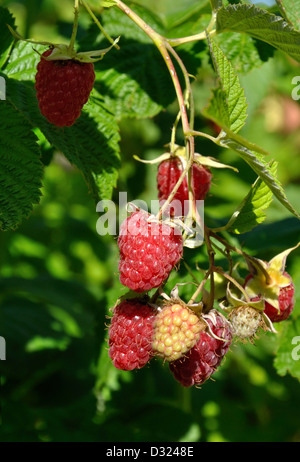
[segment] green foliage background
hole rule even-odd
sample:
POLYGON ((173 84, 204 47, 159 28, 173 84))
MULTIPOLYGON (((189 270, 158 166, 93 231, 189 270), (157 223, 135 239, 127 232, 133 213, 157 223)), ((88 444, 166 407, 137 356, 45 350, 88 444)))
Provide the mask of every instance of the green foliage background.
MULTIPOLYGON (((1 441, 185 441, 300 441, 299 408, 300 361, 291 360, 291 339, 300 334, 300 253, 296 251, 288 257, 288 270, 295 282, 297 303, 291 320, 278 327, 278 334, 264 334, 254 345, 234 344, 223 365, 201 389, 184 389, 175 382, 166 365, 156 360, 142 370, 128 373, 114 369, 108 357, 105 326, 110 309, 125 290, 118 281, 116 237, 98 235, 95 197, 99 192, 118 201, 118 191, 128 191, 128 200, 143 199, 149 202, 156 197, 156 167, 133 161, 134 154, 149 160, 161 154, 170 137, 170 130, 177 112, 171 92, 171 82, 162 74, 160 96, 150 83, 160 59, 146 42, 136 45, 136 54, 144 57, 145 65, 153 64, 144 80, 134 74, 124 79, 123 86, 130 85, 132 77, 151 96, 143 101, 122 99, 123 106, 118 106, 113 96, 118 84, 109 79, 110 71, 122 72, 113 52, 97 65, 97 75, 101 84, 95 87, 94 98, 99 100, 95 110, 91 102, 71 136, 61 137, 45 125, 52 147, 38 128, 31 134, 38 139, 44 171, 42 186, 31 184, 33 198, 41 186, 41 202, 16 230, 0 232, 0 335, 6 338, 7 360, 1 362, 1 441), (96 143, 110 147, 110 161, 93 156, 95 146, 92 141, 76 150, 79 139, 90 133, 89 116, 93 117, 102 103, 104 112, 94 119, 104 134, 96 143), (79 171, 86 161, 93 171, 79 171), (113 108, 114 115, 109 118, 107 107, 113 108), (120 159, 116 148, 119 141, 120 159)), ((239 73, 248 103, 247 122, 241 132, 243 136, 269 151, 278 163, 278 176, 291 203, 299 210, 300 184, 300 105, 291 98, 292 78, 299 73, 299 65, 281 53, 262 46, 256 47, 254 39, 226 32, 218 38, 218 44, 239 73), (244 41, 244 53, 237 45, 238 40, 244 41)), ((239 175, 231 170, 215 170, 213 184, 205 206, 206 221, 209 226, 224 226, 257 177, 248 165, 233 151, 221 149, 208 140, 196 139, 196 151, 204 155, 210 155, 239 169, 239 175)), ((68 0, 8 1, 0 2, 14 14, 19 33, 40 40, 65 41, 70 36, 72 21, 72 2, 68 0)), ((300 222, 275 199, 266 212, 266 220, 249 233, 227 237, 233 243, 241 243, 250 254, 266 260, 297 243, 300 233, 300 222)), ((197 127, 213 134, 214 127, 201 113, 209 98, 214 79, 205 44, 199 43, 191 54, 188 46, 182 48, 182 56, 199 81, 195 84, 197 127)), ((182 18, 182 12, 193 12, 199 3, 192 0, 170 1, 151 1, 151 10, 157 14, 165 31, 182 18)), ((12 81, 9 92, 32 120, 39 120, 33 108, 25 106, 26 99, 32 92, 31 67, 17 69, 8 63, 7 74, 22 82, 22 88, 12 81)), ((93 29, 87 16, 82 14, 79 32, 82 49, 87 49, 97 38, 93 29)), ((185 258, 191 263, 207 268, 207 257, 204 248, 194 251, 186 249, 185 258)), ((189 281, 190 277, 183 266, 172 275, 165 290, 170 290, 176 282, 189 281)), ((191 15, 185 24, 170 32, 170 36, 181 36, 195 26, 191 15)), ((9 120, 0 100, 1 129, 9 120)), ((125 20, 119 24, 121 34, 129 29, 125 20)), ((0 150, 2 160, 6 150, 2 137, 0 150)), ((129 34, 124 50, 133 45, 129 34)), ((203 2, 203 13, 209 12, 207 3, 203 2)), ((188 296, 191 289, 187 286, 182 292, 188 296)), ((115 31, 108 21, 108 33, 115 31)), ((36 158, 35 170, 42 168, 36 158)), ((24 142, 26 148, 32 143, 29 139, 24 142)), ((219 262, 223 264, 222 255, 217 255, 219 262)), ((27 53, 34 55, 31 45, 27 53)))

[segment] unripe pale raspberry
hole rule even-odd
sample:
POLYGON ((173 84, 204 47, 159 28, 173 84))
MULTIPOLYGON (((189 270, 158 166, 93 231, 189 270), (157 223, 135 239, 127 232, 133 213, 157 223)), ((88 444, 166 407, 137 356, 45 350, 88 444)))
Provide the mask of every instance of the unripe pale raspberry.
POLYGON ((252 307, 247 305, 243 305, 235 308, 230 312, 229 317, 232 327, 233 335, 241 339, 248 339, 251 341, 255 336, 257 332, 260 327, 265 327, 262 312, 252 307))
POLYGON ((113 313, 109 329, 109 336, 108 340, 109 350, 109 355, 112 360, 115 367, 119 369, 126 370, 140 369, 150 360, 152 350, 153 328, 153 324, 156 313, 154 309, 138 299, 132 299, 130 300, 125 300, 115 307, 113 313))
POLYGON ((118 240, 118 244, 120 251, 119 272, 120 270, 120 282, 132 290, 139 293, 158 287, 167 279, 171 271, 181 258, 183 253, 183 240, 180 231, 166 224, 147 220, 150 215, 142 210, 133 213, 122 223, 118 240))
POLYGON ((168 361, 173 361, 179 358, 191 349, 199 339, 200 331, 205 328, 205 323, 200 321, 199 317, 189 308, 178 303, 173 303, 172 305, 164 307, 157 315, 154 322, 154 334, 152 347, 155 354, 168 361))
POLYGON ((80 116, 82 108, 88 99, 94 84, 95 76, 93 63, 82 63, 74 59, 62 60, 48 60, 44 59, 51 54, 52 50, 50 49, 44 52, 38 65, 35 84, 39 106, 42 115, 46 117, 49 122, 60 127, 73 125, 76 119, 80 116))
MULTIPOLYGON (((269 302, 265 301, 265 307, 264 312, 269 318, 273 322, 280 322, 286 320, 290 315, 294 308, 295 302, 294 296, 295 292, 294 284, 290 275, 286 272, 284 272, 283 275, 290 280, 290 284, 284 287, 280 287, 278 299, 279 306, 279 310, 269 302)), ((245 280, 245 284, 244 285, 247 291, 247 284, 253 279, 253 275, 248 275, 245 280)), ((261 297, 261 294, 257 294, 257 297, 250 299, 252 300, 256 300, 264 297, 261 297)))
MULTIPOLYGON (((180 177, 183 170, 182 164, 179 158, 170 158, 160 163, 158 167, 157 178, 158 196, 161 202, 167 200, 180 177)), ((192 189, 194 194, 195 200, 203 200, 210 188, 212 173, 205 167, 194 163, 192 166, 192 189)), ((188 211, 184 201, 189 201, 189 192, 187 180, 187 177, 185 177, 175 195, 172 204, 169 208, 169 214, 177 216, 184 216, 188 211)))
POLYGON ((185 387, 198 386, 204 383, 216 370, 229 348, 232 341, 232 331, 230 323, 216 310, 211 310, 210 314, 206 316, 206 320, 214 336, 207 330, 200 332, 200 338, 193 348, 183 357, 169 364, 170 369, 176 379, 185 387))

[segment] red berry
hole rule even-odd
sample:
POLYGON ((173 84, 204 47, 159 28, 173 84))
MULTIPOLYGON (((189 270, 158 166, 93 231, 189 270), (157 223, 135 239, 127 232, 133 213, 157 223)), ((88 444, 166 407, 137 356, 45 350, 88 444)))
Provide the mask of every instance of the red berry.
MULTIPOLYGON (((158 196, 161 202, 167 200, 174 187, 182 174, 183 168, 182 164, 179 158, 171 158, 160 163, 158 167, 157 178, 158 196)), ((212 173, 205 167, 194 163, 192 167, 192 189, 194 193, 195 200, 203 200, 210 188, 212 173)), ((189 195, 187 177, 185 177, 173 199, 173 203, 169 208, 174 210, 172 215, 183 216, 187 213, 188 209, 184 202, 189 200, 189 195)))
MULTIPOLYGON (((289 285, 284 287, 280 287, 278 300, 279 304, 279 310, 271 304, 265 300, 265 307, 264 312, 269 318, 273 322, 280 322, 286 320, 290 315, 293 310, 295 303, 294 295, 295 291, 294 285, 291 277, 286 271, 282 274, 291 281, 289 285)), ((252 275, 248 275, 245 280, 245 287, 247 291, 247 284, 253 277, 252 275)), ((250 299, 255 301, 261 298, 262 296, 261 294, 257 294, 257 297, 250 299)))
POLYGON ((126 370, 141 369, 150 359, 152 350, 153 324, 156 313, 154 309, 137 299, 123 301, 115 307, 109 330, 109 337, 108 341, 109 347, 109 355, 112 360, 115 367, 119 369, 126 370))
POLYGON ((93 63, 82 63, 73 59, 65 60, 55 60, 49 61, 43 58, 50 55, 53 50, 49 49, 42 56, 37 68, 35 87, 41 113, 45 116, 50 123, 60 127, 67 126, 71 126, 80 115, 82 108, 87 101, 94 84, 95 76, 93 63))
POLYGON ((230 324, 218 311, 212 310, 206 320, 209 325, 211 330, 215 336, 221 339, 214 338, 208 331, 201 331, 199 339, 195 346, 188 352, 184 358, 181 358, 169 364, 170 369, 174 376, 183 386, 188 387, 195 385, 201 385, 214 373, 221 362, 224 356, 227 352, 232 341, 232 332, 230 324))
POLYGON ((120 282, 135 292, 149 291, 153 288, 158 287, 167 279, 171 271, 181 258, 183 253, 183 241, 182 236, 178 229, 163 223, 148 221, 149 214, 141 210, 133 213, 122 223, 118 240, 118 244, 120 251, 119 272, 120 270, 120 282))

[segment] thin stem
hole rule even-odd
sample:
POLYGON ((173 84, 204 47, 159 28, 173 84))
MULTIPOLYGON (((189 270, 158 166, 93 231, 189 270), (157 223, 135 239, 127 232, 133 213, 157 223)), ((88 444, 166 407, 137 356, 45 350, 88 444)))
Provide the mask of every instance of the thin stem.
POLYGON ((192 92, 191 84, 187 70, 182 60, 177 53, 169 44, 170 43, 166 43, 166 47, 176 60, 180 67, 185 80, 186 90, 185 104, 188 104, 189 108, 190 115, 189 124, 189 135, 193 129, 194 125, 194 117, 195 117, 193 93, 192 92))
POLYGON ((204 236, 209 258, 209 267, 211 268, 210 281, 210 291, 208 304, 207 311, 208 311, 213 308, 214 300, 214 260, 215 252, 212 247, 210 239, 209 230, 205 225, 204 227, 204 236))
POLYGON ((213 11, 212 14, 212 16, 209 24, 206 30, 206 32, 210 33, 211 36, 216 34, 216 30, 213 30, 214 26, 215 26, 216 22, 217 15, 215 11, 213 11))
POLYGON ((189 265, 184 261, 183 262, 183 263, 186 269, 191 276, 194 280, 197 285, 200 285, 199 281, 197 279, 193 273, 189 265))
MULTIPOLYGON (((169 71, 175 90, 180 110, 183 129, 186 139, 187 154, 189 159, 190 155, 194 156, 194 142, 193 137, 190 133, 190 126, 187 114, 185 99, 181 87, 174 65, 170 57, 168 50, 172 50, 164 37, 163 37, 155 31, 147 24, 132 10, 120 0, 116 0, 116 6, 120 9, 139 27, 146 33, 156 46, 162 56, 169 71)), ((177 59, 182 70, 184 69, 185 80, 187 80, 186 74, 188 75, 182 62, 175 52, 172 51, 173 56, 177 59)), ((182 181, 184 177, 182 177, 182 181)))
POLYGON ((77 0, 75 0, 74 7, 74 20, 73 24, 72 33, 68 49, 71 53, 74 49, 74 46, 76 38, 78 28, 79 10, 79 1, 77 0))
MULTIPOLYGON (((205 31, 201 32, 201 33, 185 37, 180 38, 176 38, 172 39, 173 38, 167 39, 166 39, 169 44, 173 47, 174 47, 187 43, 195 41, 203 40, 207 38, 206 36, 206 32, 205 31)), ((211 30, 210 32, 210 36, 212 36, 216 35, 216 30, 211 30)))
POLYGON ((177 115, 174 123, 172 129, 171 138, 170 147, 170 151, 171 153, 174 152, 175 148, 176 136, 176 131, 181 115, 180 110, 177 115))
POLYGON ((211 244, 228 260, 229 264, 229 273, 231 276, 233 269, 233 263, 232 258, 230 252, 231 251, 227 248, 224 250, 215 243, 216 242, 211 241, 211 244))
POLYGON ((241 291, 245 298, 248 303, 250 300, 249 296, 243 287, 232 277, 228 274, 223 271, 220 267, 216 267, 215 266, 214 271, 220 274, 230 281, 233 284, 241 291))
POLYGON ((168 207, 172 201, 180 186, 190 168, 192 163, 190 160, 186 165, 176 184, 165 203, 163 205, 160 209, 157 215, 157 218, 160 219, 165 211, 166 211, 168 207))
POLYGON ((219 145, 218 139, 210 135, 203 132, 192 130, 189 133, 190 135, 195 136, 199 136, 204 137, 209 139, 215 143, 219 145))
MULTIPOLYGON (((183 63, 177 54, 166 41, 166 39, 156 32, 147 24, 132 10, 124 3, 120 0, 116 0, 116 6, 121 10, 139 27, 146 33, 156 46, 162 56, 169 71, 175 90, 180 110, 182 125, 186 140, 187 164, 176 184, 168 199, 158 213, 158 218, 162 218, 161 217, 173 199, 192 164, 194 157, 194 138, 190 133, 191 131, 186 108, 186 102, 182 90, 179 79, 169 53, 169 50, 177 61, 184 75, 187 87, 189 92, 190 84, 188 74, 183 63)), ((175 134, 173 132, 173 139, 175 134)))
POLYGON ((151 303, 155 303, 159 297, 167 281, 164 281, 157 289, 152 296, 150 300, 151 303))
POLYGON ((189 305, 193 304, 196 300, 197 298, 203 290, 204 286, 212 272, 213 268, 209 268, 205 275, 203 279, 189 301, 188 304, 189 305))
POLYGON ((84 0, 80 0, 81 3, 85 8, 95 23, 106 38, 111 44, 114 44, 114 47, 119 50, 120 49, 119 45, 115 44, 114 43, 114 39, 109 36, 106 32, 98 19, 90 8, 86 1, 84 0))
MULTIPOLYGON (((228 251, 232 251, 240 255, 247 260, 252 261, 254 266, 259 264, 256 258, 239 249, 238 248, 231 245, 224 239, 211 230, 209 230, 210 235, 215 238, 225 246, 228 251)), ((272 279, 265 268, 261 265, 260 264, 260 269, 264 275, 266 280, 267 285, 272 283, 272 279)))
POLYGON ((214 269, 214 257, 215 253, 211 245, 208 228, 204 227, 204 235, 208 253, 209 259, 209 268, 200 284, 195 292, 189 301, 188 304, 194 303, 196 299, 200 294, 203 290, 205 284, 210 276, 210 292, 209 296, 208 305, 206 311, 209 311, 213 307, 214 299, 214 273, 213 275, 214 269))

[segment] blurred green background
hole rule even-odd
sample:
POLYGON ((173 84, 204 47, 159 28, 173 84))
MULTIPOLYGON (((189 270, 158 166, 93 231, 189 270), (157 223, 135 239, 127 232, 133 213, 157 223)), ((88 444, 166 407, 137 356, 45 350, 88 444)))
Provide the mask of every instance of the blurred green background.
MULTIPOLYGON (((124 372, 114 369, 108 357, 106 338, 109 310, 125 291, 118 281, 118 252, 115 236, 99 236, 96 231, 98 214, 80 172, 70 165, 61 154, 50 150, 44 152, 45 172, 42 203, 35 208, 33 215, 14 232, 0 233, 0 334, 6 338, 7 358, 1 364, 1 441, 160 441, 164 442, 223 441, 300 441, 299 400, 299 382, 289 375, 278 376, 273 363, 278 340, 274 334, 264 334, 254 345, 235 343, 222 366, 201 389, 184 389, 172 378, 167 366, 156 360, 140 371, 124 372)), ((260 67, 240 76, 249 104, 247 125, 241 134, 268 150, 279 163, 278 174, 294 207, 299 209, 300 180, 300 104, 291 98, 292 78, 300 72, 300 66, 276 51, 274 56, 260 67)), ((156 166, 145 165, 132 160, 133 153, 145 159, 152 159, 164 151, 177 110, 173 104, 168 110, 149 120, 121 120, 120 125, 122 166, 114 200, 118 200, 118 191, 127 191, 129 200, 142 199, 149 201, 156 198, 156 166)), ((207 224, 213 226, 225 224, 256 178, 253 172, 231 151, 224 152, 207 140, 196 140, 196 148, 201 154, 213 156, 238 168, 239 174, 229 170, 215 170, 213 183, 205 208, 207 224)), ((40 40, 65 41, 72 31, 72 0, 0 1, 0 5, 9 7, 15 16, 18 30, 22 35, 40 40)), ((267 213, 267 220, 250 233, 239 237, 228 237, 232 243, 241 243, 249 253, 268 260, 281 251, 296 244, 300 234, 299 223, 275 199, 267 213)), ((214 128, 202 118, 200 112, 208 96, 213 77, 209 66, 203 66, 194 85, 197 114, 196 124, 200 130, 212 133, 214 128)), ((288 270, 295 282, 298 301, 292 316, 300 315, 300 253, 295 251, 288 259, 288 270)), ((151 9, 162 15, 173 13, 193 4, 194 0, 176 1, 152 1, 151 9)), ((207 257, 204 248, 194 252, 187 250, 184 258, 192 264, 197 262, 206 269, 207 257)), ((170 290, 176 282, 190 280, 183 265, 178 273, 172 274, 166 290, 170 290)), ((90 22, 84 13, 80 21, 79 37, 90 22)))

